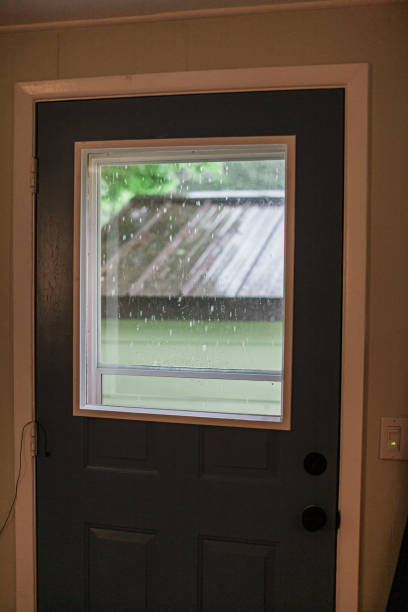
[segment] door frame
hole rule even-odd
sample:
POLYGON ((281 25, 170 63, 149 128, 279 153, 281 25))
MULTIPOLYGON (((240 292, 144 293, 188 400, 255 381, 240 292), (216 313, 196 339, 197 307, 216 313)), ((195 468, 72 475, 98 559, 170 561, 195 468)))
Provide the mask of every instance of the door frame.
MULTIPOLYGON (((34 198, 36 169, 33 165, 35 146, 35 104, 40 101, 179 94, 266 90, 336 88, 345 88, 345 142, 343 284, 342 370, 340 442, 339 505, 341 520, 337 541, 336 590, 336 611, 341 612, 357 612, 359 595, 360 534, 362 481, 363 424, 365 373, 366 302, 368 159, 368 63, 216 70, 100 77, 16 83, 14 102, 13 230, 13 344, 15 473, 17 478, 19 463, 20 440, 24 424, 35 418, 34 362, 35 357, 34 294, 35 239, 34 198)), ((22 452, 22 469, 18 496, 15 508, 16 548, 16 612, 36 612, 36 539, 35 430, 33 425, 24 437, 22 452)))

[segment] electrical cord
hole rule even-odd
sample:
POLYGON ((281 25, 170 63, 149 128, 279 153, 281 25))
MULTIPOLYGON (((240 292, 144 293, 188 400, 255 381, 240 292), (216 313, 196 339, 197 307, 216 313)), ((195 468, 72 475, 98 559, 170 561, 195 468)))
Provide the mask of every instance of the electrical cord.
POLYGON ((22 462, 23 449, 24 435, 26 428, 34 423, 36 423, 44 433, 45 437, 45 454, 48 458, 50 454, 47 447, 47 433, 39 421, 31 420, 24 424, 22 430, 21 429, 20 448, 18 470, 16 484, 14 490, 14 495, 9 510, 5 519, 3 523, 0 528, 0 536, 1 536, 7 525, 13 512, 17 500, 18 488, 20 483, 22 462))

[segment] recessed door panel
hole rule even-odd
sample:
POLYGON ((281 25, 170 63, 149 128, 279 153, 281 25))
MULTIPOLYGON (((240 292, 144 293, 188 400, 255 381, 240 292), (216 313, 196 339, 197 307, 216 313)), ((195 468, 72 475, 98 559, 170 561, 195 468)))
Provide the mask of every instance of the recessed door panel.
POLYGON ((205 612, 211 612, 219 607, 226 612, 259 612, 270 611, 274 609, 274 576, 276 569, 277 545, 258 542, 254 542, 201 538, 200 545, 201 564, 200 571, 201 586, 200 611, 205 612))
POLYGON ((110 470, 142 472, 146 471, 155 472, 154 462, 153 433, 150 423, 144 422, 127 424, 123 421, 115 421, 99 419, 95 421, 88 418, 85 422, 86 431, 85 444, 86 465, 91 468, 110 469, 110 470))
POLYGON ((233 432, 229 429, 206 427, 200 431, 200 462, 201 476, 206 477, 228 479, 244 478, 251 479, 272 479, 277 477, 278 465, 278 452, 279 438, 271 436, 266 430, 247 430, 239 429, 233 432))
POLYGON ((89 610, 93 612, 129 612, 129 600, 132 601, 133 610, 148 611, 151 607, 152 593, 151 589, 152 561, 152 546, 156 534, 153 534, 89 526, 87 535, 88 545, 88 602, 89 610))

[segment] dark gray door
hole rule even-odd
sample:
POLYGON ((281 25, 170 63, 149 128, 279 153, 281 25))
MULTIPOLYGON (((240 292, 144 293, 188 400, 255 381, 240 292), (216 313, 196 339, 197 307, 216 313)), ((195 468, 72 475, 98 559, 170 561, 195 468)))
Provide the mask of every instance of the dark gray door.
POLYGON ((37 154, 39 162, 39 193, 37 199, 37 356, 36 385, 37 417, 48 436, 48 457, 41 439, 37 467, 38 598, 40 611, 187 612, 329 611, 334 609, 336 542, 341 345, 344 91, 328 90, 236 93, 40 103, 37 109, 37 154), (72 417, 72 282, 74 142, 94 140, 284 135, 296 135, 295 257, 292 426, 289 432, 72 417), (308 509, 302 522, 302 511, 311 505, 323 509, 328 520, 318 530, 319 510, 308 509), (319 461, 309 453, 321 453, 328 464, 319 476, 319 461))

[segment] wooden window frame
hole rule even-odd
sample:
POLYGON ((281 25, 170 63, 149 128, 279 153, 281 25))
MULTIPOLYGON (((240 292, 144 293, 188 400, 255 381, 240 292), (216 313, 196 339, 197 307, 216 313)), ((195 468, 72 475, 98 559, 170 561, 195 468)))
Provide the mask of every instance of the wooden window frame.
MULTIPOLYGON (((34 251, 33 160, 35 137, 35 103, 41 101, 197 93, 298 89, 344 88, 346 108, 345 119, 345 182, 343 293, 342 383, 340 442, 339 505, 342 521, 338 533, 336 581, 336 611, 341 612, 358 612, 360 539, 365 366, 367 247, 368 68, 368 64, 324 65, 199 71, 86 78, 37 82, 17 83, 15 87, 14 112, 13 235, 13 335, 15 468, 17 474, 21 431, 25 423, 35 418, 34 393, 34 271, 35 255, 34 251)), ((16 537, 16 612, 36 612, 36 529, 35 462, 31 448, 31 435, 24 438, 21 480, 15 511, 16 537)))
MULTIPOLYGON (((74 290, 73 299, 74 307, 73 328, 74 344, 73 373, 73 414, 77 416, 186 423, 238 427, 289 430, 291 422, 292 352, 294 241, 296 136, 267 136, 263 137, 206 138, 79 142, 75 143, 74 235, 74 290), (112 152, 118 151, 119 158, 127 154, 125 149, 142 150, 141 156, 154 157, 160 149, 167 160, 177 159, 189 149, 195 157, 201 149, 204 156, 210 160, 221 154, 236 159, 250 155, 253 159, 262 158, 279 145, 285 153, 285 215, 284 288, 283 366, 279 381, 282 385, 282 416, 266 416, 234 413, 227 414, 204 412, 192 409, 188 411, 165 409, 122 408, 113 406, 103 406, 96 388, 100 389, 101 381, 96 381, 97 362, 95 342, 97 311, 95 255, 96 245, 92 247, 95 224, 93 218, 88 219, 88 212, 95 203, 93 199, 97 193, 96 185, 87 185, 88 155, 93 168, 97 165, 96 156, 105 149, 109 151, 108 159, 112 160, 112 152), (86 277, 93 288, 85 287, 80 279, 86 277), (83 253, 94 253, 91 257, 81 260, 81 248, 83 253), (99 401, 88 402, 89 391, 91 396, 98 397, 99 401), (81 233, 81 224, 88 229, 81 233), (90 342, 86 346, 86 338, 91 338, 90 342), (150 149, 156 153, 145 154, 150 149)), ((245 371, 236 370, 224 376, 229 379, 242 380, 245 376, 245 371)), ((256 379, 265 380, 261 375, 267 372, 258 372, 256 379)), ((210 374, 206 376, 203 370, 205 379, 215 379, 210 374)), ((96 177, 96 171, 90 175, 96 177)), ((171 374, 177 377, 177 371, 171 374)))

